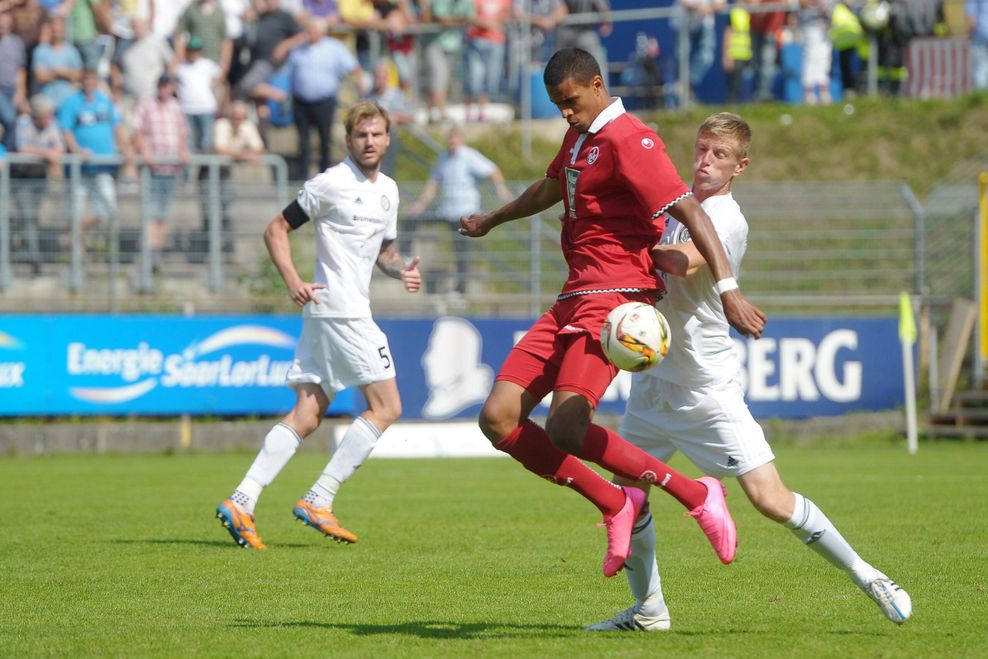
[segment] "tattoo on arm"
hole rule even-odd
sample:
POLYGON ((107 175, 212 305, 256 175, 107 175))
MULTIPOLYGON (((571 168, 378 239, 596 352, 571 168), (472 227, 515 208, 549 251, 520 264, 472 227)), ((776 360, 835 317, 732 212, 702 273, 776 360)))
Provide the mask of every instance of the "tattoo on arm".
POLYGON ((377 261, 377 265, 382 272, 395 279, 401 279, 401 274, 405 268, 405 263, 398 251, 394 240, 385 240, 382 245, 377 261))

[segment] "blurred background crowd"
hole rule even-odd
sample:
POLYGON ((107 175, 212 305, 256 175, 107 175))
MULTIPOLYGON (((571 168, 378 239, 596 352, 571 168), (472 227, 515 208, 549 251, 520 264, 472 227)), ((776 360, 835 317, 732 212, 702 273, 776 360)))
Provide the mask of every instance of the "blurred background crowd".
POLYGON ((257 145, 252 137, 238 137, 246 119, 266 143, 270 127, 295 126, 299 135, 296 173, 303 176, 330 163, 329 134, 342 91, 376 99, 395 114, 397 123, 450 121, 450 98, 458 105, 457 121, 480 122, 505 117, 491 109, 492 102, 517 106, 519 86, 529 84, 527 68, 537 68, 556 47, 579 46, 594 53, 613 84, 640 98, 639 105, 671 107, 683 102, 737 102, 792 98, 792 93, 779 87, 779 72, 798 72, 799 100, 816 104, 832 101, 831 81, 838 78, 842 97, 863 92, 867 83, 867 62, 874 58, 876 84, 883 93, 900 94, 906 78, 907 49, 912 41, 935 36, 962 35, 968 43, 973 86, 988 87, 988 1, 984 0, 723 0, 684 0, 661 29, 639 32, 615 45, 609 0, 0 0, 0 117, 7 149, 18 149, 17 127, 52 111, 64 133, 77 103, 68 99, 82 92, 105 99, 105 110, 119 116, 123 136, 174 129, 156 113, 138 113, 139 105, 157 97, 159 82, 167 78, 183 115, 189 150, 207 152, 216 149, 216 118, 224 117, 238 125, 233 135, 257 145), (318 157, 311 156, 309 132, 314 127, 320 140, 318 157), (669 35, 688 34, 686 53, 669 35), (789 44, 798 44, 798 62, 790 62, 789 44), (678 82, 678 71, 688 71, 688 81, 678 82), (85 72, 95 73, 87 92, 85 72))
MULTIPOLYGON (((9 206, 14 223, 13 260, 40 272, 43 255, 71 249, 75 286, 81 281, 78 264, 87 247, 85 231, 116 222, 118 182, 147 177, 140 192, 141 238, 155 269, 168 243, 165 221, 177 192, 191 179, 204 223, 181 251, 201 252, 214 217, 222 219, 223 253, 232 253, 230 218, 232 163, 272 165, 274 153, 292 180, 303 180, 340 159, 338 109, 361 97, 376 100, 392 114, 394 143, 383 171, 393 173, 403 131, 414 131, 433 150, 423 160, 433 180, 456 149, 440 141, 462 142, 461 133, 425 134, 418 126, 509 121, 522 114, 543 118, 557 116, 541 85, 541 67, 555 49, 575 45, 595 54, 611 88, 630 109, 674 108, 690 104, 773 102, 826 104, 864 93, 946 96, 988 87, 988 0, 668 0, 663 4, 612 0, 0 0, 0 150, 31 157, 11 158, 9 206), (74 231, 58 246, 38 232, 40 208, 50 190, 48 180, 66 177, 71 205, 49 223, 74 231), (210 166, 205 157, 222 156, 222 165, 210 166), (923 62, 956 62, 949 70, 923 62)), ((484 166, 477 180, 491 176, 484 166)))

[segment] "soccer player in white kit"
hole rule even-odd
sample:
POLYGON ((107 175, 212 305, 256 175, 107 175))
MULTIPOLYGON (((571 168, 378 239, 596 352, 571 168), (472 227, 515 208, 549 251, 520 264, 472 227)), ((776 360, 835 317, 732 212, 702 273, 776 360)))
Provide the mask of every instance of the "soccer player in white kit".
MULTIPOLYGON (((860 558, 825 515, 811 500, 786 488, 777 472, 769 443, 744 402, 740 361, 721 308, 720 294, 709 271, 684 226, 670 217, 658 248, 653 252, 657 266, 663 271, 667 294, 657 305, 670 324, 672 340, 667 358, 651 370, 635 374, 626 412, 619 432, 625 439, 665 462, 678 450, 710 477, 736 477, 750 501, 760 513, 788 528, 802 542, 843 571, 880 606, 889 621, 901 624, 909 618, 912 609, 909 595, 884 574, 860 558)), ((711 219, 736 274, 747 246, 748 225, 730 190, 730 183, 749 165, 750 128, 742 118, 729 112, 709 116, 698 130, 693 161, 693 193, 711 219)), ((656 543, 652 517, 646 506, 636 522, 632 537, 632 555, 625 563, 627 579, 637 603, 608 620, 587 627, 591 631, 664 631, 670 629, 670 615, 662 594, 655 553, 656 543)), ((614 482, 650 489, 647 483, 630 483, 617 476, 614 482)))
POLYGON ((253 512, 259 496, 290 459, 303 439, 317 429, 335 393, 357 385, 366 399, 367 410, 354 420, 322 474, 292 510, 296 518, 337 541, 355 543, 358 537, 340 525, 331 508, 339 488, 367 458, 381 435, 402 413, 395 368, 387 338, 372 319, 369 300, 370 280, 375 263, 385 274, 402 281, 407 292, 414 293, 422 287, 417 256, 406 264, 396 247, 399 194, 396 182, 378 170, 389 144, 389 116, 376 103, 362 102, 350 108, 345 121, 348 158, 306 182, 293 202, 269 224, 263 236, 271 258, 286 285, 292 300, 303 308, 302 332, 286 382, 298 393, 294 408, 266 435, 261 450, 246 475, 230 497, 218 505, 216 515, 241 547, 266 548, 255 529, 253 512), (289 232, 313 221, 317 255, 314 282, 303 281, 292 260, 289 232))

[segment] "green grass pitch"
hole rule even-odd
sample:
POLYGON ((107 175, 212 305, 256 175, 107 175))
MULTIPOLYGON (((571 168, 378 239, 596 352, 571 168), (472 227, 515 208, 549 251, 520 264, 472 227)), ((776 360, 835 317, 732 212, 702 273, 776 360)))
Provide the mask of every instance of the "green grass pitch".
MULTIPOLYGON (((727 484, 741 542, 734 565, 721 566, 697 528, 669 496, 652 493, 664 589, 673 617, 673 631, 665 634, 587 633, 581 627, 610 616, 630 603, 623 574, 607 581, 599 574, 605 535, 593 508, 573 493, 535 478, 511 460, 370 460, 344 488, 336 503, 340 519, 361 537, 358 545, 341 546, 292 521, 291 506, 324 466, 324 455, 299 453, 265 494, 257 508, 259 529, 269 551, 239 550, 212 515, 215 506, 243 476, 252 455, 74 456, 0 459, 0 656, 425 656, 483 656, 952 657, 988 657, 988 444, 940 443, 923 446, 916 457, 893 445, 840 446, 778 449, 779 468, 790 486, 815 500, 862 555, 907 588, 914 601, 914 619, 897 628, 843 575, 752 509, 733 480, 727 484)), ((693 475, 697 471, 678 458, 674 464, 693 475)))

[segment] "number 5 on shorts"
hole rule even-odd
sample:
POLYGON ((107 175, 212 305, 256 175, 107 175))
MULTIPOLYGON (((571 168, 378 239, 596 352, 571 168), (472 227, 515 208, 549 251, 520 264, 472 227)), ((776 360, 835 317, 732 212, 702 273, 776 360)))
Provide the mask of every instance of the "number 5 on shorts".
POLYGON ((389 369, 392 363, 390 355, 388 354, 386 346, 380 346, 378 350, 381 358, 384 362, 384 368, 389 369))

